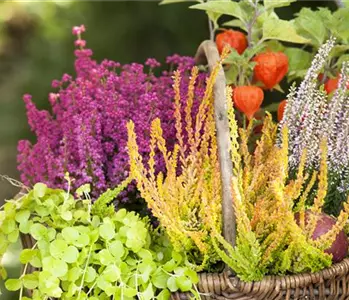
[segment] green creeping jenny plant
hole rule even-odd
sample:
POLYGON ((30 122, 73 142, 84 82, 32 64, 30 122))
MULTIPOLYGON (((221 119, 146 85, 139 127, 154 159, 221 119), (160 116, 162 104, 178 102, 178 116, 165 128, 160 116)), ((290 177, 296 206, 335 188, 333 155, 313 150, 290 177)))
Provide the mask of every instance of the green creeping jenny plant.
MULTIPOLYGON (((20 300, 37 299, 35 300, 50 299, 121 299, 125 300, 132 299, 146 300, 155 299, 162 300, 169 299, 171 291, 190 291, 198 297, 192 285, 198 282, 197 274, 185 265, 184 257, 179 253, 174 251, 166 236, 158 229, 152 229, 148 219, 142 219, 133 212, 128 212, 124 209, 115 212, 113 206, 108 205, 126 185, 127 180, 117 188, 106 192, 93 204, 89 198, 89 186, 83 186, 77 190, 77 200, 68 192, 58 189, 50 189, 45 184, 37 183, 32 190, 16 199, 7 201, 0 212, 0 259, 11 243, 17 242, 20 234, 29 235, 35 240, 31 249, 23 249, 20 255, 20 261, 24 266, 22 275, 18 278, 7 279, 4 286, 11 291, 20 290, 20 300), (31 297, 26 296, 26 289, 32 290, 31 297), (33 272, 26 272, 33 268, 33 272)), ((0 275, 4 281, 7 277, 6 270, 0 264, 0 275)))

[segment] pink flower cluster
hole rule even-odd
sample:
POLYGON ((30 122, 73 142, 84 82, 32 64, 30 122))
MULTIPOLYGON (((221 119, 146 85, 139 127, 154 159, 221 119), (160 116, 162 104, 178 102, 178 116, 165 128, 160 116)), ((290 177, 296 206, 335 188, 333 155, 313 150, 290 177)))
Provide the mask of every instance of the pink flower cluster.
MULTIPOLYGON (((28 122, 36 137, 36 143, 32 144, 27 140, 20 141, 18 145, 18 167, 23 183, 30 185, 41 181, 52 187, 67 187, 63 176, 68 171, 73 181, 73 189, 90 182, 94 198, 106 190, 120 183, 128 174, 128 158, 126 146, 127 138, 126 123, 131 118, 135 123, 140 149, 146 155, 149 151, 148 144, 150 124, 153 118, 161 118, 166 139, 171 147, 175 141, 175 131, 173 119, 173 108, 172 71, 162 71, 160 76, 154 76, 152 69, 161 65, 154 59, 148 59, 145 65, 134 63, 122 65, 117 62, 106 60, 99 63, 91 59, 92 51, 85 48, 86 42, 80 38, 85 29, 83 25, 73 28, 73 34, 77 35, 75 55, 76 78, 64 73, 61 80, 53 80, 52 85, 58 92, 48 94, 52 112, 37 110, 29 94, 23 97, 26 106, 28 122)), ((183 75, 181 88, 182 100, 185 103, 191 68, 194 63, 193 58, 175 55, 167 58, 167 64, 179 69, 183 75)), ((196 82, 194 112, 204 94, 206 74, 202 73, 196 82)))

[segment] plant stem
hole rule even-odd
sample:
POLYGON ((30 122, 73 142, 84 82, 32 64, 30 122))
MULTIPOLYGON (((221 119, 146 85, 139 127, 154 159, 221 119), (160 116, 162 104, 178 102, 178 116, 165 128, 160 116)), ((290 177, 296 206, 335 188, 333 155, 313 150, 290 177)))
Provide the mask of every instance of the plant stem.
POLYGON ((87 270, 87 269, 91 255, 92 250, 92 246, 91 244, 89 251, 86 263, 84 270, 84 271, 81 281, 79 289, 78 298, 79 299, 81 294, 81 290, 82 290, 85 277, 87 270))
POLYGON ((212 41, 214 41, 214 28, 213 23, 208 16, 209 31, 210 37, 211 42, 212 41))

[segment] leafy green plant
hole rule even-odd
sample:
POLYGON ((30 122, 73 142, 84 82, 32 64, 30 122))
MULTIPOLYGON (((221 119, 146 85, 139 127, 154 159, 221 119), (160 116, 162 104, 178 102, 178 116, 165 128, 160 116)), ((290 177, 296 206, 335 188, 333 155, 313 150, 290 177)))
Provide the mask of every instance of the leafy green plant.
MULTIPOLYGON (((179 290, 196 292, 192 287, 198 280, 197 274, 186 266, 184 257, 179 253, 174 251, 166 236, 158 229, 153 229, 146 218, 142 219, 133 212, 127 212, 124 208, 115 213, 113 208, 109 209, 108 205, 126 185, 126 181, 118 187, 105 193, 93 204, 89 197, 89 186, 85 185, 78 189, 75 198, 65 190, 51 189, 41 183, 37 183, 32 190, 16 199, 7 201, 0 212, 0 258, 5 253, 8 246, 17 241, 20 235, 29 235, 33 241, 31 249, 23 249, 19 258, 24 267, 20 277, 7 279, 5 283, 6 288, 11 291, 20 290, 20 299, 88 299, 168 299, 171 292, 179 290), (25 296, 25 289, 31 290, 31 297, 25 296), (26 272, 34 267, 34 271, 26 272)), ((6 270, 0 266, 0 273, 3 280, 7 278, 6 270)))
MULTIPOLYGON (((266 89, 277 90, 283 93, 283 89, 280 84, 284 77, 290 82, 303 78, 311 64, 312 58, 324 42, 333 35, 337 40, 337 44, 331 53, 328 62, 319 77, 319 83, 324 83, 326 92, 330 94, 335 90, 338 84, 339 70, 342 62, 348 59, 349 41, 349 25, 346 21, 349 17, 349 8, 346 0, 344 5, 340 5, 342 1, 336 1, 338 9, 333 12, 324 7, 313 10, 305 7, 291 20, 280 19, 276 11, 291 5, 296 0, 244 0, 238 1, 210 0, 206 1, 202 0, 191 1, 185 0, 162 0, 162 4, 185 2, 198 2, 189 8, 205 11, 208 15, 211 33, 211 40, 215 38, 219 51, 224 43, 229 44, 232 51, 225 61, 227 84, 233 87, 255 85, 266 89), (279 56, 286 56, 288 61, 281 66, 279 56), (245 42, 240 34, 247 36, 245 42)), ((276 111, 278 105, 274 103, 264 108, 269 111, 276 111)), ((245 106, 254 106, 249 100, 249 95, 245 94, 243 98, 247 99, 245 106)), ((241 112, 245 113, 233 99, 236 106, 241 112)), ((259 118, 257 112, 255 118, 259 118)))

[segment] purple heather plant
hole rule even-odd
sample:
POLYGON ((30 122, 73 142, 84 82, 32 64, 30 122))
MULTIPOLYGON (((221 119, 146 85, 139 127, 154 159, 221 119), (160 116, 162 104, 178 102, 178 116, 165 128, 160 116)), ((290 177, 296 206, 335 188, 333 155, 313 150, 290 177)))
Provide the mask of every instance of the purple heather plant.
MULTIPOLYGON (((87 42, 80 37, 86 28, 82 25, 73 28, 73 34, 77 36, 75 54, 76 58, 75 62, 76 78, 64 73, 61 80, 52 81, 52 87, 59 90, 55 93, 50 93, 48 99, 51 105, 52 113, 44 110, 38 110, 34 104, 30 95, 23 95, 29 124, 36 137, 36 143, 32 144, 27 140, 21 140, 18 145, 18 167, 23 183, 29 186, 41 181, 53 188, 66 188, 65 173, 69 172, 72 182, 72 189, 87 183, 92 185, 93 197, 97 197, 107 189, 117 185, 128 176, 127 130, 126 123, 131 119, 135 124, 140 149, 145 156, 149 151, 149 130, 152 119, 160 118, 170 150, 175 141, 174 110, 173 99, 174 97, 172 71, 164 71, 157 77, 152 72, 154 68, 160 67, 160 63, 153 58, 149 58, 144 65, 136 63, 122 65, 108 59, 99 63, 92 59, 92 50, 85 48, 87 42)), ((176 66, 182 73, 181 93, 182 101, 186 101, 191 68, 194 64, 194 58, 174 55, 167 58, 166 62, 170 70, 176 66)), ((196 83, 193 116, 204 93, 206 74, 201 72, 196 83)), ((134 186, 130 185, 127 192, 134 192, 134 186)), ((159 157, 159 168, 163 170, 163 164, 159 157)), ((127 198, 124 192, 123 197, 126 202, 127 198)))

